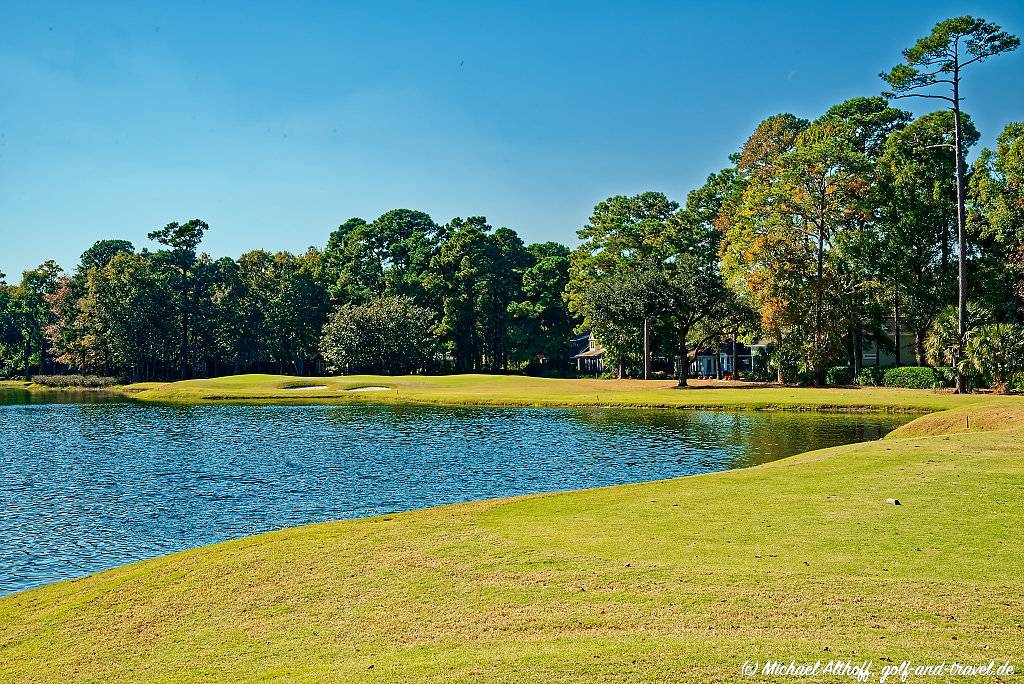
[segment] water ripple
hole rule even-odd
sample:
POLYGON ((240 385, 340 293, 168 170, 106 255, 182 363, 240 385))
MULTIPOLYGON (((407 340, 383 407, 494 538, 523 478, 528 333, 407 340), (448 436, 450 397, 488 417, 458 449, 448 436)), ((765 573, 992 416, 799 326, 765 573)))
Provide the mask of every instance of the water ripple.
POLYGON ((0 593, 7 593, 166 553, 264 531, 334 519, 366 516, 469 500, 651 480, 757 464, 814 448, 880 437, 904 420, 896 417, 614 410, 505 409, 363 406, 234 406, 166 407, 128 403, 22 404, 8 396, 0 399, 0 593))

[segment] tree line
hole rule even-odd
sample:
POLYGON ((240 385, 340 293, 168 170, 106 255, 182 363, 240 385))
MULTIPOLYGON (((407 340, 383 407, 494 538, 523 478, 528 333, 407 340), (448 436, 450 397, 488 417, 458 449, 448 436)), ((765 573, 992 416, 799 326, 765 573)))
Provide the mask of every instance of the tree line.
POLYGON ((772 342, 768 366, 779 381, 826 382, 828 369, 840 364, 860 373, 861 350, 870 345, 894 351, 899 362, 950 367, 960 390, 973 378, 999 383, 1017 371, 1024 282, 1024 124, 1012 122, 970 167, 964 159, 981 136, 961 103, 960 84, 973 65, 1017 48, 1019 40, 980 18, 960 17, 942 22, 905 52, 903 61, 882 77, 891 91, 835 104, 813 121, 785 113, 766 118, 718 171, 680 204, 659 192, 614 196, 596 205, 573 250, 555 242, 526 245, 513 229, 491 227, 483 217, 456 218, 442 225, 423 212, 398 208, 370 221, 353 217, 330 234, 325 246, 298 254, 258 251, 216 260, 198 250, 209 225, 198 219, 168 225, 148 234, 155 247, 139 249, 124 240, 102 240, 86 251, 70 274, 49 260, 10 285, 0 284, 0 370, 5 376, 58 371, 166 379, 248 372, 571 372, 569 341, 574 330, 592 329, 616 374, 648 375, 652 359, 669 360, 685 385, 692 351, 731 339, 766 338, 772 342), (896 105, 905 96, 941 101, 946 107, 916 118, 896 105), (900 359, 904 333, 913 338, 913 359, 900 359))
POLYGON ((398 208, 370 221, 352 218, 331 233, 324 249, 312 248, 299 255, 256 250, 237 257, 214 259, 198 250, 208 225, 199 219, 170 224, 149 234, 157 248, 138 250, 126 240, 101 240, 84 253, 75 271, 66 274, 51 260, 25 273, 19 285, 2 287, 0 308, 3 324, 2 359, 6 375, 62 370, 145 379, 183 378, 260 371, 306 374, 327 369, 343 372, 504 372, 543 357, 563 365, 574 323, 561 296, 568 274, 569 248, 553 243, 525 245, 513 229, 491 227, 483 217, 457 218, 441 226, 424 213, 398 208), (389 351, 375 357, 366 337, 345 348, 344 328, 346 320, 379 338, 375 345, 389 351))

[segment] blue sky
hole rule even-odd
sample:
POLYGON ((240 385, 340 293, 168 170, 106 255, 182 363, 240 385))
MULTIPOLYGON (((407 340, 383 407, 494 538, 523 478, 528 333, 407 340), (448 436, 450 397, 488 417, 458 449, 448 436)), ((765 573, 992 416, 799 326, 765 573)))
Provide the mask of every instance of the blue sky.
MULTIPOLYGON (((1024 2, 812 2, 520 3, 327 2, 323 3, 47 3, 6 0, 0 4, 0 269, 15 281, 22 271, 52 257, 70 270, 81 252, 99 238, 126 238, 143 247, 147 232, 170 221, 201 217, 212 225, 203 249, 218 257, 257 248, 297 250, 324 244, 331 229, 352 215, 371 219, 391 207, 421 208, 441 223, 456 215, 486 215, 494 225, 512 226, 529 242, 553 239, 571 243, 595 203, 612 194, 660 190, 679 200, 723 164, 763 117, 785 110, 812 118, 837 101, 881 91, 878 72, 899 61, 900 52, 941 18, 968 13, 988 18, 1024 36, 1024 2)), ((1024 50, 975 67, 965 88, 968 108, 989 144, 1008 121, 1024 119, 1024 50)))

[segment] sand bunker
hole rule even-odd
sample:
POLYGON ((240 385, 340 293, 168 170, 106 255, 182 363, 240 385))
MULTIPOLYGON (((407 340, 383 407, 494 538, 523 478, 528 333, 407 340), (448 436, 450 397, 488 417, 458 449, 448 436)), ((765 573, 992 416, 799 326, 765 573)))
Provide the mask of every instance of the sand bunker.
POLYGON ((346 391, 353 392, 363 392, 384 391, 388 391, 392 388, 381 386, 364 386, 360 387, 352 388, 346 391))

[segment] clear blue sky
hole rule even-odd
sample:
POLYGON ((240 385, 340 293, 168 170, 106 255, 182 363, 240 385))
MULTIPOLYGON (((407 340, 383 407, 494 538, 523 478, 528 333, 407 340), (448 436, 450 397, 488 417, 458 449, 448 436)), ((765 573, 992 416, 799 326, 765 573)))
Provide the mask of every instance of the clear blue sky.
MULTIPOLYGON (((1024 36, 1024 2, 832 2, 632 3, 331 2, 319 3, 202 2, 47 3, 4 0, 0 5, 0 270, 16 281, 21 271, 51 257, 70 270, 83 250, 99 238, 126 238, 143 247, 146 232, 173 220, 201 217, 213 226, 203 249, 218 257, 256 248, 298 250, 325 243, 329 230, 352 215, 371 219, 389 208, 421 208, 442 223, 455 215, 480 215, 516 229, 528 241, 572 241, 595 202, 612 194, 660 189, 680 201, 743 142, 760 119, 783 110, 811 118, 842 99, 880 92, 878 72, 899 61, 900 51, 942 18, 966 13, 984 16, 1024 36)), ((1024 50, 979 66, 969 76, 966 103, 989 144, 1007 121, 1024 119, 1024 50)))

